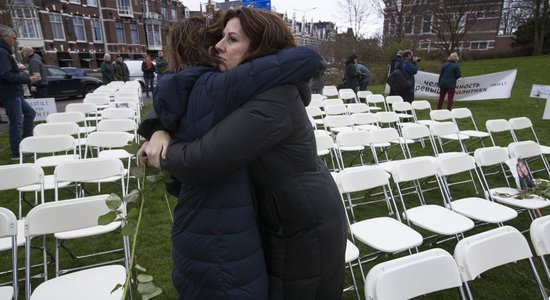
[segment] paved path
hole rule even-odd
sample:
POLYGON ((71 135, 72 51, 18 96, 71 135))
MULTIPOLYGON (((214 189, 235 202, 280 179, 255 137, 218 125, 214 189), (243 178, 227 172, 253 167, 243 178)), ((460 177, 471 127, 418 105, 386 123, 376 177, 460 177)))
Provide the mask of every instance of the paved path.
MULTIPOLYGON (((58 100, 56 101, 57 111, 60 112, 64 112, 65 110, 65 106, 70 103, 81 103, 83 99, 69 99, 67 100, 58 100)), ((0 123, 0 134, 4 133, 8 131, 8 123, 0 123)), ((144 104, 147 104, 152 102, 152 97, 147 97, 144 93, 143 98, 144 104)), ((7 116, 2 112, 2 117, 1 115, 2 120, 7 120, 7 116)))

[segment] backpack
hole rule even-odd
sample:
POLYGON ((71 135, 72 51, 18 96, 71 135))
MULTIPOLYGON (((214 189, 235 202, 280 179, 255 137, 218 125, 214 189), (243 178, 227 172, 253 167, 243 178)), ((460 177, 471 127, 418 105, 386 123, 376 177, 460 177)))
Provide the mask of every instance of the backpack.
POLYGON ((401 69, 397 69, 392 72, 389 75, 386 81, 386 83, 390 86, 392 90, 399 94, 404 93, 405 93, 410 90, 411 86, 411 85, 410 81, 406 78, 402 70, 401 69))

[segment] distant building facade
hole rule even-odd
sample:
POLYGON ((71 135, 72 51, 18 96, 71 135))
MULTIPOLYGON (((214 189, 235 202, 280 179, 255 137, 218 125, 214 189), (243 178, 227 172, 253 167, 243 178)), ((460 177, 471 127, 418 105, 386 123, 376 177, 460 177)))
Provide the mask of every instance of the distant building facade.
POLYGON ((441 36, 445 30, 447 21, 459 33, 466 31, 455 47, 454 51, 489 51, 511 49, 512 35, 501 31, 504 0, 478 0, 456 1, 452 2, 453 8, 448 7, 450 1, 432 0, 404 0, 395 1, 395 5, 386 7, 384 14, 384 38, 391 38, 400 34, 414 42, 416 48, 428 51, 438 51, 442 42, 441 36))
POLYGON ((65 0, 58 1, 53 0, 8 0, 11 11, 12 27, 17 30, 19 47, 30 46, 43 56, 45 63, 60 66, 71 66, 85 68, 96 68, 100 66, 105 53, 120 55, 128 59, 141 59, 147 54, 155 55, 166 46, 166 36, 172 25, 179 19, 184 17, 188 13, 179 1, 173 0, 65 0))

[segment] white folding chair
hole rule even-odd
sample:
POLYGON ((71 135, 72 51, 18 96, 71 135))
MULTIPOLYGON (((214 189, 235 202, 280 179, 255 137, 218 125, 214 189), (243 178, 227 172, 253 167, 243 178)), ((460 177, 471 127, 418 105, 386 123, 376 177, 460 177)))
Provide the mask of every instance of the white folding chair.
POLYGON ((386 108, 385 99, 383 95, 381 94, 375 94, 371 95, 367 95, 366 98, 367 105, 369 105, 369 109, 370 111, 381 110, 386 108), (382 107, 379 107, 376 105, 381 104, 382 107))
POLYGON ((460 126, 461 128, 460 133, 476 139, 481 143, 482 147, 486 147, 485 146, 482 139, 489 137, 489 133, 479 130, 471 112, 469 108, 455 108, 451 110, 455 123, 459 124, 460 120, 468 121, 474 129, 463 130, 465 122, 461 122, 460 126))
POLYGON ((348 131, 353 130, 354 123, 352 118, 348 115, 333 115, 331 116, 327 116, 323 118, 323 121, 325 129, 332 133, 336 133, 344 131, 348 131))
POLYGON ((405 123, 401 122, 400 125, 402 126, 406 126, 410 124, 414 123, 414 116, 409 112, 412 112, 412 107, 411 103, 407 102, 399 101, 401 102, 394 102, 392 106, 392 110, 396 113, 400 119, 406 119, 413 120, 413 122, 409 123, 405 123))
POLYGON ((526 239, 518 230, 510 226, 504 226, 487 231, 465 238, 458 242, 455 248, 454 256, 459 268, 461 278, 469 298, 473 299, 468 283, 476 278, 485 271, 510 263, 514 263, 521 260, 528 259, 532 271, 544 300, 549 298, 545 290, 532 259, 532 254, 526 239))
POLYGON ((400 119, 397 113, 392 111, 383 111, 375 113, 376 116, 378 121, 378 125, 381 127, 392 127, 398 130, 400 129, 400 119))
MULTIPOLYGON (((90 158, 60 164, 56 167, 54 172, 55 196, 55 201, 61 201, 59 195, 58 184, 65 182, 75 182, 80 188, 84 183, 111 182, 120 181, 121 189, 121 199, 126 193, 124 176, 125 174, 124 166, 120 160, 115 158, 90 158)), ((97 225, 97 220, 94 225, 83 229, 58 232, 54 234, 56 241, 56 249, 55 253, 56 261, 56 274, 59 275, 74 270, 82 269, 87 267, 77 267, 70 269, 60 269, 59 248, 61 247, 68 251, 71 256, 75 259, 97 255, 105 254, 123 250, 126 258, 129 245, 129 241, 127 236, 123 236, 123 242, 124 246, 122 249, 112 250, 86 255, 76 256, 64 246, 64 241, 103 234, 117 230, 122 225, 122 221, 115 221, 107 225, 97 225)), ((83 193, 79 190, 75 199, 84 197, 83 193)), ((62 202, 69 201, 73 201, 76 199, 68 200, 62 200, 62 202)), ((124 259, 127 268, 128 261, 124 259)), ((94 264, 100 265, 105 263, 94 264)))
POLYGON ((381 263, 373 267, 369 272, 366 279, 365 290, 365 295, 366 299, 388 300, 399 299, 410 299, 419 296, 439 291, 458 287, 461 298, 465 299, 461 284, 462 284, 458 268, 454 259, 448 252, 442 249, 436 248, 381 263))
MULTIPOLYGON (((332 170, 336 171, 342 169, 336 147, 336 145, 331 135, 327 131, 323 130, 315 130, 314 132, 316 141, 317 151, 318 156, 324 158, 328 155, 330 155, 332 166, 332 170)), ((326 164, 326 159, 325 162, 326 164)))
MULTIPOLYGON (((517 212, 510 208, 483 198, 475 197, 466 197, 458 199, 453 199, 451 191, 451 184, 450 177, 457 174, 469 173, 476 194, 478 193, 475 178, 481 186, 482 182, 477 169, 474 158, 464 152, 451 157, 447 156, 439 157, 435 159, 437 173, 441 180, 447 204, 452 210, 472 219, 486 223, 497 224, 502 225, 502 223, 508 221, 517 217, 517 212), (471 174, 475 172, 475 177, 471 174)), ((461 184, 462 193, 464 193, 464 189, 461 184)), ((453 185, 458 183, 453 181, 453 185)))
POLYGON ((360 113, 368 113, 369 111, 369 110, 368 106, 364 103, 351 103, 346 105, 349 113, 351 114, 360 113))
POLYGON ((88 123, 86 121, 86 115, 79 111, 72 111, 70 112, 52 113, 47 115, 47 122, 49 123, 66 122, 70 122, 81 123, 84 125, 79 128, 79 133, 86 135, 96 130, 96 126, 88 126, 88 123))
POLYGON ((110 96, 105 94, 95 94, 97 95, 91 94, 87 94, 85 98, 83 99, 83 103, 90 103, 95 104, 98 109, 100 110, 105 108, 108 107, 111 101, 110 96))
POLYGON ((430 119, 421 119, 419 115, 421 111, 427 111, 427 117, 431 111, 431 105, 429 101, 425 100, 416 100, 411 103, 412 108, 412 112, 414 116, 415 122, 429 126, 435 122, 430 119))
MULTIPOLYGON (((92 103, 70 103, 65 106, 65 112, 69 112, 78 111, 84 113, 86 117, 84 121, 91 122, 95 122, 92 124, 96 125, 100 118, 98 111, 99 111, 96 104, 92 103)), ((90 124, 87 125, 91 126, 90 124)))
POLYGON ((103 120, 99 122, 97 127, 97 131, 125 132, 131 132, 133 136, 134 141, 137 143, 139 138, 137 134, 137 125, 135 121, 130 119, 109 119, 107 120, 103 120))
POLYGON ((345 104, 342 99, 325 99, 324 102, 324 106, 322 107, 325 107, 329 105, 341 105, 345 104))
POLYGON ((127 268, 120 265, 111 265, 92 268, 71 273, 48 280, 37 286, 33 291, 31 285, 31 254, 31 239, 36 236, 81 230, 92 227, 97 225, 98 217, 109 212, 106 202, 108 195, 101 195, 66 201, 51 202, 39 205, 30 211, 25 220, 25 234, 26 238, 25 257, 25 290, 27 299, 55 299, 59 300, 70 299, 106 299, 122 299, 123 288, 113 289, 118 284, 125 285, 127 268))
MULTIPOLYGON (((361 274, 363 274, 362 268, 359 259, 360 254, 359 250, 351 241, 347 240, 346 247, 345 258, 345 262, 350 270, 350 271, 352 278, 353 286, 349 288, 345 288, 344 291, 345 292, 352 289, 354 290, 356 295, 357 299, 360 299, 359 290, 359 289, 355 275, 353 269, 353 262, 357 260, 358 264, 361 269, 361 274)), ((363 276, 360 278, 363 279, 363 276)))
POLYGON ((16 216, 8 209, 0 207, 0 251, 11 249, 12 286, 0 286, 0 299, 5 300, 18 299, 18 278, 17 274, 18 270, 17 265, 18 229, 23 224, 18 224, 16 216), (8 244, 9 248, 5 249, 4 244, 8 244))
MULTIPOLYGON (((507 149, 497 146, 494 147, 480 148, 475 150, 474 157, 484 184, 485 193, 486 197, 500 203, 523 209, 527 209, 531 218, 534 220, 536 217, 535 210, 550 206, 550 201, 537 196, 529 199, 520 199, 515 196, 520 192, 517 188, 511 188, 505 173, 505 168, 509 159, 507 149), (487 178, 488 175, 485 169, 499 167, 508 186, 500 187, 491 187, 487 178)), ((515 171, 515 163, 514 166, 510 171, 515 171)))
POLYGON ((532 221, 531 225, 529 230, 532 243, 536 254, 540 259, 548 282, 550 282, 550 270, 544 256, 550 254, 550 216, 543 216, 532 221))
MULTIPOLYGON (((495 119, 491 120, 486 120, 486 128, 490 136, 493 146, 501 145, 507 145, 511 142, 515 141, 514 136, 510 122, 504 119, 495 119), (507 141, 497 144, 495 133, 506 133, 510 135, 507 141)), ((498 136, 500 137, 503 135, 501 134, 498 136)))
MULTIPOLYGON (((433 156, 437 156, 438 151, 437 150, 431 134, 429 129, 426 125, 418 123, 419 124, 411 124, 404 126, 401 130, 402 134, 402 138, 406 140, 419 141, 424 148, 425 146, 424 140, 428 140, 430 144, 431 148, 433 152, 433 156)), ((412 143, 404 143, 404 146, 409 158, 413 158, 409 145, 412 143)), ((407 103, 406 101, 402 103, 407 103)))
POLYGON ((316 106, 309 106, 305 107, 307 115, 313 119, 315 124, 315 128, 318 125, 323 125, 323 121, 322 118, 324 117, 324 113, 320 107, 316 106))
POLYGON ((135 117, 135 112, 133 109, 129 108, 114 108, 110 107, 105 109, 101 111, 101 116, 102 120, 113 119, 130 119, 136 121, 135 117))
POLYGON ((379 129, 380 127, 378 125, 378 120, 375 114, 368 112, 366 113, 355 113, 351 114, 351 118, 354 124, 354 128, 356 129, 369 131, 370 130, 379 129))
POLYGON ((392 108, 391 110, 390 107, 392 107, 394 103, 403 102, 403 98, 401 96, 393 95, 391 96, 386 96, 385 100, 386 106, 386 110, 389 111, 394 109, 392 108))
MULTIPOLYGON (((450 236, 451 235, 461 236, 463 232, 470 230, 474 227, 474 222, 468 218, 442 206, 433 204, 428 204, 424 197, 419 180, 436 176, 436 172, 433 159, 428 157, 419 157, 402 161, 398 164, 394 165, 391 173, 394 183, 396 184, 399 197, 407 222, 415 225, 440 235, 450 236), (413 182, 417 194, 420 199, 421 205, 413 208, 407 209, 404 199, 404 193, 402 187, 405 182, 413 182)), ((436 181, 443 200, 444 195, 442 189, 437 180, 436 181)))
POLYGON ((430 113, 430 117, 432 121, 436 122, 453 121, 454 123, 454 118, 452 112, 446 109, 439 109, 437 110, 431 110, 430 113))
POLYGON ((58 122, 54 123, 45 123, 37 124, 33 129, 33 136, 41 136, 64 135, 69 135, 74 136, 77 143, 77 149, 80 157, 82 154, 82 147, 85 147, 86 143, 86 138, 80 136, 80 128, 77 123, 73 122, 58 122))
POLYGON ((344 152, 357 152, 357 157, 352 160, 348 166, 351 167, 358 156, 360 160, 360 164, 364 165, 363 155, 367 146, 370 145, 370 136, 369 132, 360 130, 352 130, 350 131, 343 131, 339 132, 336 136, 336 143, 338 152, 338 156, 340 160, 340 165, 343 169, 347 167, 344 160, 344 152))
POLYGON ((541 145, 533 141, 522 141, 520 142, 515 142, 508 145, 508 151, 510 158, 515 158, 513 157, 524 159, 526 162, 529 172, 533 173, 543 171, 545 171, 548 177, 550 177, 550 166, 546 158, 542 152, 541 145), (534 159, 540 159, 544 167, 539 170, 532 170, 529 165, 528 161, 536 160, 534 159))
POLYGON ((366 96, 374 94, 370 91, 358 91, 357 94, 358 100, 363 103, 366 103, 366 96))
POLYGON ((440 122, 434 123, 430 126, 430 131, 435 140, 437 140, 440 147, 441 153, 445 153, 444 146, 445 145, 453 141, 458 142, 461 152, 468 152, 465 145, 463 141, 468 140, 469 136, 461 134, 456 123, 449 121, 440 122), (444 144, 443 140, 448 140, 444 144))
POLYGON ((328 98, 331 97, 338 97, 338 91, 336 87, 337 86, 324 86, 323 91, 323 95, 328 98))
POLYGON ((380 155, 384 154, 386 164, 393 161, 395 157, 400 156, 406 159, 406 156, 402 141, 397 130, 394 128, 381 128, 369 131, 370 135, 370 147, 373 158, 375 163, 384 166, 381 162, 379 158, 380 155), (399 146, 400 151, 396 153, 392 153, 391 158, 389 154, 390 149, 395 146, 399 146), (382 149, 379 154, 378 149, 382 149))
MULTIPOLYGON (((539 144, 540 144, 540 142, 537 135, 535 131, 532 123, 530 119, 526 117, 516 117, 518 118, 513 118, 509 119, 510 124, 512 128, 512 132, 514 137, 514 141, 520 141, 518 132, 525 129, 530 129, 535 141, 539 144)), ((544 155, 546 155, 550 154, 550 146, 541 145, 541 150, 544 155)))
POLYGON ((331 115, 349 115, 348 109, 346 105, 344 104, 335 104, 331 105, 325 105, 324 109, 324 113, 328 116, 331 115))
POLYGON ((340 89, 339 92, 339 98, 346 102, 358 103, 358 100, 355 92, 351 89, 340 89))

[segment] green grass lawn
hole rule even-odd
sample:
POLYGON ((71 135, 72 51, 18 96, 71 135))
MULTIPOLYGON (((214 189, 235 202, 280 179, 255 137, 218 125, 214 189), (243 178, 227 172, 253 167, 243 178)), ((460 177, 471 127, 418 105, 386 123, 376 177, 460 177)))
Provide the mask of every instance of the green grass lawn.
MULTIPOLYGON (((550 66, 550 58, 541 56, 467 62, 461 62, 462 76, 471 76, 513 69, 518 69, 517 79, 510 99, 467 102, 456 102, 454 107, 469 107, 472 111, 480 130, 485 130, 485 120, 526 116, 531 119, 542 143, 550 144, 550 121, 542 119, 545 100, 529 98, 532 83, 550 85, 550 78, 546 73, 550 66)), ((145 193, 145 202, 141 226, 137 240, 136 263, 148 269, 146 273, 153 275, 155 284, 161 287, 164 292, 155 299, 177 299, 177 294, 171 283, 171 244, 170 235, 172 223, 171 212, 176 203, 176 198, 166 197, 161 187, 145 193)), ((470 286, 476 299, 535 299, 540 297, 526 261, 492 270, 483 274, 481 280, 476 280, 470 286)), ((113 247, 118 245, 117 233, 107 243, 94 239, 83 241, 71 241, 70 246, 77 251, 90 251, 104 247, 113 247)), ((361 206, 357 208, 357 218, 362 219, 387 215, 386 205, 382 203, 361 206)), ((3 133, 0 137, 0 164, 11 164, 7 135, 3 133)), ((17 192, 2 192, 0 196, 0 202, 4 206, 17 211, 17 192)), ((528 229, 530 222, 529 217, 524 213, 508 224, 522 230, 528 229)), ((458 291, 451 290, 424 297, 426 299, 458 299, 458 291)), ((364 264, 365 273, 378 262, 404 255, 397 254, 393 256, 384 255, 374 262, 364 264)), ((452 254, 456 241, 448 241, 437 245, 452 254)), ((428 202, 442 204, 437 192, 428 192, 428 202)), ((471 188, 463 187, 453 196, 458 197, 474 193, 471 188)), ((9 266, 9 255, 5 252, 0 255, 0 266, 9 266)), ((467 236, 495 227, 485 225, 466 233, 467 236)), ((366 254, 374 251, 358 242, 361 254, 366 254)), ((67 265, 79 264, 64 255, 63 262, 67 265)), ((383 86, 371 86, 371 90, 376 93, 382 93, 383 86)), ((427 241, 421 246, 422 250, 434 247, 431 241, 427 241)), ((354 292, 348 292, 343 295, 343 299, 355 299, 354 292)), ((40 261, 40 254, 36 250, 34 262, 40 261)), ((508 140, 504 137, 496 141, 505 144, 508 140)), ((52 193, 47 193, 47 200, 51 201, 53 197, 52 193)), ((19 253, 21 266, 23 261, 22 248, 19 253)), ((550 284, 542 277, 546 287, 550 289, 550 284)), ((520 137, 529 138, 529 133, 525 132, 520 137)), ((9 277, 1 276, 0 281, 7 281, 9 277)), ((351 283, 349 272, 345 284, 351 283)), ((541 214, 548 214, 550 210, 543 210, 541 214)), ((54 244, 50 238, 49 249, 54 244)), ((29 211, 29 206, 25 205, 25 212, 29 211)), ((411 197, 406 201, 417 201, 411 197)), ((436 102, 431 100, 433 108, 436 102)), ((421 232, 425 237, 429 233, 421 232)), ((156 172, 148 169, 148 173, 156 172)), ((66 197, 71 196, 66 191, 66 197)), ((434 72, 438 70, 425 70, 434 72)), ((487 140, 486 146, 491 142, 487 140)), ((426 150, 416 149, 421 152, 426 150)), ((116 185, 112 190, 117 190, 116 185)), ((93 191, 93 187, 88 188, 93 191)))

